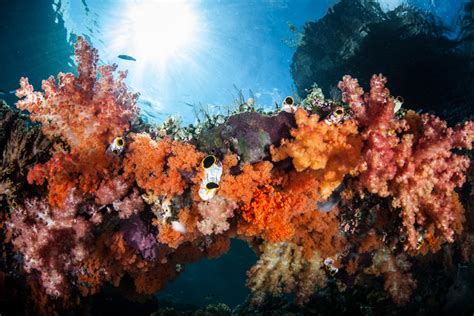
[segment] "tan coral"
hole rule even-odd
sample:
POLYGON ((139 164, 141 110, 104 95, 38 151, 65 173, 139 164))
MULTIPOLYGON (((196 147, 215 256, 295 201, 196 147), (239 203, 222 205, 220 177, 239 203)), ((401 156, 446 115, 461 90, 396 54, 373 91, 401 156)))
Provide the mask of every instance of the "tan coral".
POLYGON ((262 253, 258 261, 247 273, 248 277, 247 284, 252 292, 252 301, 255 305, 263 303, 267 294, 275 296, 280 296, 286 293, 296 292, 296 301, 299 305, 306 303, 316 289, 325 285, 327 280, 326 274, 323 268, 323 259, 316 251, 309 260, 304 258, 302 250, 298 245, 292 243, 283 242, 279 243, 266 243, 261 246, 262 253))

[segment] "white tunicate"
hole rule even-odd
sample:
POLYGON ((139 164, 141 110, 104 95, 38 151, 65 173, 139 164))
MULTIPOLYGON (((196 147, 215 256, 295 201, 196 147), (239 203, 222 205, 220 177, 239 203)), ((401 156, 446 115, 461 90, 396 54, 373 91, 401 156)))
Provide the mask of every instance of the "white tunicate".
POLYGON ((183 234, 187 232, 187 231, 184 225, 178 221, 171 221, 172 229, 178 232, 183 234))
POLYGON ((206 201, 212 199, 215 195, 217 191, 217 188, 208 188, 208 184, 212 182, 218 185, 220 181, 222 174, 223 170, 221 162, 216 161, 213 165, 208 168, 204 168, 204 176, 202 181, 200 185, 199 194, 202 200, 206 201))

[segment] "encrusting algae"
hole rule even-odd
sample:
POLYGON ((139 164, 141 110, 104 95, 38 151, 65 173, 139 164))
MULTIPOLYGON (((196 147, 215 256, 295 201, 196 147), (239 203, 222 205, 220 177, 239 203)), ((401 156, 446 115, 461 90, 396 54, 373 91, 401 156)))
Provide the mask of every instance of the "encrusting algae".
MULTIPOLYGON (((436 116, 401 110, 394 114, 395 100, 385 85, 387 80, 380 74, 372 78, 370 91, 365 93, 356 80, 346 75, 338 85, 343 93, 343 103, 324 100, 321 93, 313 94, 300 105, 287 97, 287 113, 238 113, 184 141, 168 133, 147 133, 154 128, 139 123, 137 95, 129 92, 124 83, 125 72, 115 74, 116 66, 97 66, 98 54, 84 39, 79 38, 76 47, 77 75, 62 73, 43 82, 43 92, 36 92, 25 77, 20 80, 18 108, 29 112, 30 121, 41 123, 41 134, 36 127, 29 127, 36 134, 23 143, 11 145, 2 139, 2 146, 27 146, 31 141, 43 154, 20 149, 3 151, 1 181, 2 209, 6 210, 2 229, 12 236, 10 242, 22 257, 23 274, 37 276, 39 285, 32 284, 32 298, 42 311, 47 303, 76 302, 82 297, 100 292, 106 283, 119 287, 126 275, 133 279, 133 288, 126 291, 130 297, 155 294, 180 273, 184 264, 206 257, 215 258, 228 251, 231 237, 248 241, 260 258, 247 276, 255 305, 263 303, 268 296, 295 292, 298 305, 307 302, 316 290, 326 286, 327 280, 336 279, 341 290, 355 283, 339 275, 383 276, 385 291, 397 305, 407 304, 416 286, 415 275, 410 272, 410 261, 471 234, 473 228, 465 224, 465 214, 456 189, 463 185, 470 160, 456 149, 471 149, 474 138, 474 122, 450 128, 436 116), (225 136, 226 131, 232 134, 227 144, 222 138, 213 140, 212 135, 225 136), (23 161, 18 168, 5 163, 23 161), (32 157, 28 160, 19 159, 24 153, 32 157), (331 205, 326 209, 318 210, 318 205, 331 205), (242 128, 244 123, 256 129, 242 128), (211 144, 221 144, 211 151, 211 144)), ((15 113, 12 109, 2 108, 2 113, 15 113)))

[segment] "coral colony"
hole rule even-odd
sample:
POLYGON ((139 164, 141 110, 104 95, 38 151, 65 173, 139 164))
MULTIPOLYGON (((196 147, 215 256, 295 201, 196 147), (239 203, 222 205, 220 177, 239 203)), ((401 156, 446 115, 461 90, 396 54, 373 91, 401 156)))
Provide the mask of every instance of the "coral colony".
MULTIPOLYGON (((157 292, 182 271, 182 265, 207 257, 215 258, 228 251, 231 237, 246 240, 260 258, 249 271, 247 285, 251 290, 253 304, 260 304, 270 297, 294 292, 296 304, 304 304, 332 278, 341 290, 359 282, 361 275, 383 277, 386 294, 398 305, 407 304, 418 284, 410 271, 411 262, 417 257, 436 252, 445 244, 473 239, 457 190, 465 181, 470 162, 466 155, 474 140, 474 122, 468 122, 450 129, 441 118, 400 108, 399 100, 390 94, 383 75, 373 75, 369 92, 364 92, 357 80, 345 75, 338 86, 342 93, 342 102, 326 100, 316 87, 302 103, 286 97, 281 111, 265 113, 254 110, 251 104, 227 117, 211 117, 197 127, 177 128, 170 119, 160 126, 149 126, 138 119, 137 95, 129 92, 124 84, 125 72, 115 74, 116 66, 97 66, 98 52, 80 37, 76 45, 77 76, 69 73, 43 81, 43 92, 35 92, 27 78, 21 78, 17 107, 29 113, 29 119, 13 110, 3 107, 1 145, 4 152, 0 181, 0 193, 3 198, 2 220, 6 243, 12 244, 36 304, 47 306, 48 301, 78 303, 81 297, 98 293, 107 283, 119 287, 125 275, 134 281, 133 295, 149 295, 157 292)), ((459 242, 465 260, 472 260, 472 242, 459 242)))

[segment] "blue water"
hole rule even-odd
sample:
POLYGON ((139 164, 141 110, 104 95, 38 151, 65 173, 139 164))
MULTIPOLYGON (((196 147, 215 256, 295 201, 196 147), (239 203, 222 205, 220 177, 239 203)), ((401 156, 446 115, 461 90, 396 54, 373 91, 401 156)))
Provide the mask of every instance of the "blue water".
MULTIPOLYGON (((0 48, 0 89, 6 93, 0 96, 10 103, 15 103, 15 97, 7 92, 16 89, 19 77, 27 76, 38 89, 42 80, 61 71, 73 71, 72 46, 77 35, 84 35, 99 51, 102 63, 117 63, 120 69, 128 69, 129 75, 127 82, 132 89, 141 93, 140 104, 146 116, 158 122, 168 115, 180 115, 185 123, 193 122, 194 116, 191 105, 201 106, 215 112, 224 110, 226 105, 232 104, 241 89, 245 97, 253 96, 259 106, 270 107, 295 91, 289 68, 295 44, 305 22, 314 21, 323 16, 336 0, 189 1, 185 3, 197 22, 194 26, 192 38, 187 38, 178 50, 171 50, 172 37, 162 41, 154 35, 156 30, 150 29, 141 34, 142 41, 138 42, 133 24, 144 17, 136 15, 135 9, 150 2, 142 1, 41 0, 21 1, 0 0, 1 15, 0 24, 1 43, 0 48), (119 54, 132 55, 136 61, 118 59, 119 54), (171 55, 161 59, 160 54, 171 55)), ((244 300, 249 291, 245 287, 245 272, 255 261, 255 254, 241 241, 234 241, 230 252, 219 259, 202 261, 187 266, 183 274, 157 296, 161 299, 172 303, 202 305, 217 302, 223 302, 233 307, 244 300)), ((432 12, 455 33, 456 17, 465 0, 410 0, 410 4, 432 12)), ((390 0, 381 2, 384 9, 391 9, 403 1, 390 0)), ((157 8, 169 5, 168 1, 157 3, 157 8)), ((173 28, 167 25, 166 33, 173 33, 173 28)), ((154 22, 145 22, 145 26, 154 26, 154 22)), ((146 17, 154 17, 153 12, 146 17)))
MULTIPOLYGON (((280 103, 284 96, 295 93, 289 67, 295 44, 305 22, 318 20, 337 0, 321 0, 201 1, 174 1, 179 11, 181 3, 190 11, 196 21, 191 39, 164 61, 158 55, 170 45, 169 37, 160 42, 161 37, 156 35, 156 27, 165 28, 165 33, 173 34, 173 29, 182 25, 156 22, 155 16, 162 17, 149 10, 166 11, 173 1, 137 1, 45 0, 18 2, 2 0, 2 7, 8 23, 0 23, 3 42, 7 44, 0 47, 0 89, 8 91, 17 88, 18 77, 26 75, 38 86, 40 80, 58 72, 72 70, 71 47, 77 34, 86 36, 99 51, 102 63, 117 63, 121 69, 128 69, 129 75, 127 82, 133 89, 141 93, 140 103, 144 113, 157 122, 169 115, 180 115, 186 124, 195 120, 191 105, 201 106, 212 112, 218 112, 226 105, 232 104, 241 89, 245 98, 253 96, 259 105, 270 107, 276 102, 280 103), (151 26, 147 29, 135 29, 135 22, 150 19, 151 23, 144 22, 140 25, 151 26), (136 57, 136 62, 119 59, 120 53, 136 57)), ((433 12, 448 25, 452 26, 464 0, 408 0, 409 3, 433 12)), ((399 0, 381 1, 383 8, 390 9, 403 2, 399 0)), ((14 102, 13 96, 6 101, 14 102)))
POLYGON ((231 243, 231 251, 219 258, 210 260, 205 259, 193 264, 186 265, 184 272, 176 279, 169 284, 166 289, 159 293, 158 297, 162 304, 169 303, 175 305, 193 305, 198 306, 223 302, 233 308, 244 301, 250 292, 245 286, 246 273, 257 260, 256 255, 250 250, 245 242, 240 240, 233 240, 231 243))

